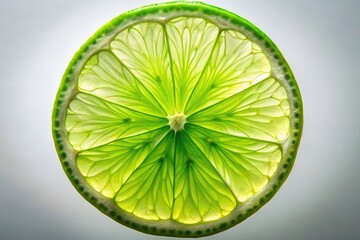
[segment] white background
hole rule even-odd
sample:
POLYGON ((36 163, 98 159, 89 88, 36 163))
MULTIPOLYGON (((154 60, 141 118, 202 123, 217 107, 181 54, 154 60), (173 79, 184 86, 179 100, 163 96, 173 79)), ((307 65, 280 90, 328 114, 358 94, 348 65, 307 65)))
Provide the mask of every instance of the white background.
MULTIPOLYGON (((255 214, 242 223, 224 232, 204 239, 288 239, 360 239, 359 221, 360 217, 360 130, 359 126, 360 108, 359 94, 360 88, 359 68, 360 1, 288 1, 284 0, 228 1, 207 0, 207 2, 232 11, 249 20, 265 32, 278 46, 289 63, 297 79, 303 96, 305 112, 304 134, 294 168, 287 181, 273 199, 255 214)), ((101 213, 79 195, 65 176, 55 151, 51 134, 51 114, 53 102, 64 71, 75 52, 96 30, 117 15, 131 9, 156 2, 152 1, 44 0, 0 0, 0 239, 24 239, 29 240, 56 239, 105 239, 128 240, 137 239, 152 240, 161 238, 134 231, 117 223, 101 213)))

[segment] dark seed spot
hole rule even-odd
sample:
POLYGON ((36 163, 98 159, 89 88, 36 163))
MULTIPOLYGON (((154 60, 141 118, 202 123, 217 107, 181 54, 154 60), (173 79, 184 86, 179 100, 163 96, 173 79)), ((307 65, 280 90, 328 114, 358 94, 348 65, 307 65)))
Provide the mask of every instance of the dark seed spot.
POLYGON ((162 80, 161 80, 160 76, 156 76, 155 79, 156 82, 161 83, 162 80))
POLYGON ((132 119, 130 118, 127 118, 123 119, 124 124, 125 123, 129 123, 132 122, 132 119))
POLYGON ((112 217, 116 216, 115 215, 115 212, 114 211, 110 211, 109 215, 112 217))
POLYGON ((139 225, 137 223, 133 223, 131 224, 133 228, 138 228, 139 225))
POLYGON ((98 206, 100 209, 104 209, 105 206, 103 204, 99 204, 98 206))
POLYGON ((66 153, 65 152, 61 152, 61 156, 62 158, 66 158, 66 153))
MULTIPOLYGON (((279 175, 279 180, 284 180, 285 176, 285 174, 283 173, 279 175)), ((284 165, 284 167, 285 167, 285 166, 284 165)))
POLYGON ((290 79, 290 75, 286 74, 285 77, 286 80, 289 80, 290 79))
POLYGON ((223 229, 227 227, 227 223, 223 223, 218 227, 221 229, 223 229))
POLYGON ((296 97, 297 97, 297 93, 296 89, 292 89, 292 94, 296 97))
POLYGON ((210 14, 213 12, 209 9, 203 9, 203 13, 208 14, 212 15, 210 14))
POLYGON ((207 139, 207 143, 208 142, 210 146, 216 146, 216 143, 211 139, 207 139))

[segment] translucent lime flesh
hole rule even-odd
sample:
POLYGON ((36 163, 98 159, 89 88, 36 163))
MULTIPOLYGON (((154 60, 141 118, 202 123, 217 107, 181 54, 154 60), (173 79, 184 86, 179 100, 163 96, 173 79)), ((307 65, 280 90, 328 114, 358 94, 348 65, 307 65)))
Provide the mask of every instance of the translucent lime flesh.
POLYGON ((98 50, 90 55, 81 67, 64 114, 65 137, 73 155, 76 168, 92 190, 114 203, 116 207, 144 221, 163 220, 188 225, 212 223, 225 217, 247 205, 250 200, 264 191, 270 183, 278 180, 274 178, 288 153, 292 134, 292 116, 291 97, 282 77, 274 73, 272 61, 262 47, 237 29, 224 27, 205 17, 199 16, 182 16, 174 17, 135 22, 118 32, 98 50))

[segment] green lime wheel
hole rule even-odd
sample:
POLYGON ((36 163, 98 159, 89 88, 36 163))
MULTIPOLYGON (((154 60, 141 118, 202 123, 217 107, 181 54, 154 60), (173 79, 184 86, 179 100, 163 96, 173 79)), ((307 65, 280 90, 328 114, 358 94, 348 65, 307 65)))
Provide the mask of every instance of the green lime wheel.
POLYGON ((197 2, 184 2, 180 1, 147 6, 122 14, 104 26, 89 39, 74 56, 64 75, 56 99, 53 112, 53 134, 56 148, 64 170, 72 183, 81 195, 98 209, 118 222, 137 230, 151 234, 186 237, 196 237, 214 234, 229 228, 244 220, 268 202, 286 179, 293 165, 301 136, 303 120, 302 101, 298 87, 290 68, 278 49, 270 39, 252 24, 238 16, 225 10, 197 2))

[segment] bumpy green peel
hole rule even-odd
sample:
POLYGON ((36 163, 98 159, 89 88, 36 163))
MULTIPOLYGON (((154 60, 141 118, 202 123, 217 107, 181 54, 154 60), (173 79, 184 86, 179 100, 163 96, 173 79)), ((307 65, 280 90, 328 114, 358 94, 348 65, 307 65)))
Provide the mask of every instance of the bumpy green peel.
POLYGON ((106 25, 87 42, 74 57, 65 74, 55 103, 53 115, 53 131, 55 143, 65 171, 76 188, 84 197, 101 211, 123 224, 144 232, 160 235, 195 237, 213 234, 228 228, 242 221, 256 211, 272 197, 286 178, 293 164, 301 135, 302 123, 302 104, 299 90, 289 67, 276 47, 268 37, 247 21, 224 10, 200 3, 174 2, 150 6, 121 15, 106 25))

